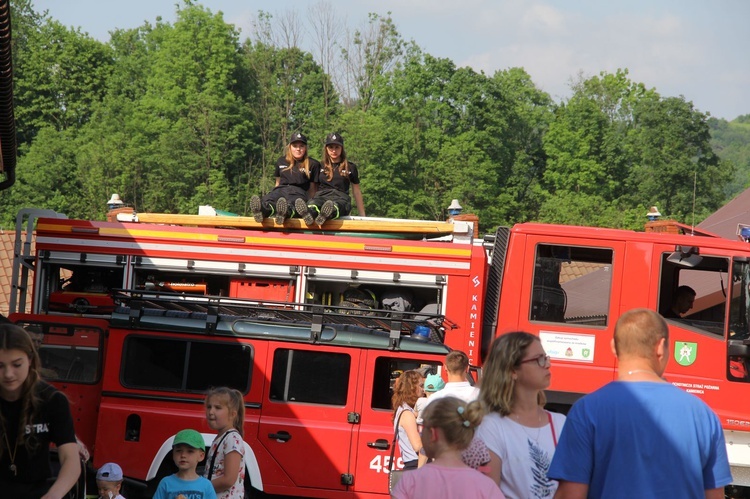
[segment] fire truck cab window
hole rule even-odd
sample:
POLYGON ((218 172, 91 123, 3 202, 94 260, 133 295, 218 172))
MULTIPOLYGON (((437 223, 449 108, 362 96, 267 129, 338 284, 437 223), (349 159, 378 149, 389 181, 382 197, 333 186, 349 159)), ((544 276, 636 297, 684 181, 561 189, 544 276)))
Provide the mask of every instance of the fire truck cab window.
POLYGON ((744 257, 739 257, 732 263, 732 284, 730 288, 731 298, 730 303, 729 328, 727 342, 728 361, 727 366, 727 379, 736 382, 750 382, 750 261, 744 257))
POLYGON ((213 386, 229 386, 245 393, 249 390, 252 361, 252 346, 237 343, 197 341, 131 336, 125 340, 122 382, 125 387, 170 391, 179 391, 201 393, 213 386))
POLYGON ((102 331, 96 328, 77 326, 61 326, 20 323, 27 331, 36 345, 41 363, 40 375, 46 380, 51 381, 81 383, 96 383, 100 377, 100 346, 102 331))
POLYGON ((608 249, 539 244, 536 251, 530 313, 530 320, 535 321, 558 322, 605 327, 608 322, 610 295, 612 287, 612 273, 613 251, 608 249))
POLYGON ((414 369, 419 370, 425 374, 437 374, 440 367, 439 363, 432 364, 417 360, 407 359, 399 359, 387 357, 381 357, 376 360, 375 370, 373 374, 372 407, 374 409, 392 410, 391 403, 391 399, 393 392, 393 386, 397 378, 405 371, 414 369))
POLYGON ((349 384, 351 360, 350 356, 345 354, 291 349, 279 349, 275 352, 271 376, 270 393, 271 400, 282 402, 300 402, 342 406, 346 404, 349 384))
POLYGON ((726 308, 729 274, 729 258, 695 254, 687 256, 673 252, 663 254, 661 260, 660 290, 658 312, 670 321, 674 321, 683 326, 689 326, 713 335, 723 336, 726 322, 726 308))

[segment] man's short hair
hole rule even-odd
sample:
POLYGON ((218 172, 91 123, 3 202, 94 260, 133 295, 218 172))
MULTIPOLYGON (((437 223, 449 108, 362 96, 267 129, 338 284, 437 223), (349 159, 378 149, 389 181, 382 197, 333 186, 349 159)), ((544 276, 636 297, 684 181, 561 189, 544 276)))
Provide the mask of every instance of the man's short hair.
POLYGON ((677 299, 683 296, 690 296, 695 297, 696 295, 696 291, 691 287, 686 285, 682 285, 677 288, 675 295, 677 299))
POLYGON ((652 310, 643 308, 639 308, 628 311, 621 315, 615 326, 614 337, 615 349, 618 357, 627 356, 645 358, 651 358, 657 345, 662 338, 668 341, 668 328, 666 323, 660 315, 652 310))
POLYGON ((447 370, 451 373, 456 374, 465 373, 469 366, 469 360, 467 354, 459 350, 455 350, 446 355, 445 364, 447 370))

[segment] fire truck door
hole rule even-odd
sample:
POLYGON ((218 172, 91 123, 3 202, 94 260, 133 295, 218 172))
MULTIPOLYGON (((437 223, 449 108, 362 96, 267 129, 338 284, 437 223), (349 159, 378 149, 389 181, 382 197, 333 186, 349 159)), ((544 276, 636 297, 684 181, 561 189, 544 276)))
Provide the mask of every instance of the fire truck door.
MULTIPOLYGON (((394 433, 391 405, 391 388, 396 379, 403 371, 414 369, 436 373, 444 360, 444 355, 421 354, 370 350, 365 353, 364 369, 360 369, 360 380, 359 385, 362 389, 358 398, 358 404, 361 420, 354 438, 352 457, 352 468, 354 472, 353 491, 357 493, 388 493, 387 485, 392 442, 394 433)), ((397 443, 394 455, 394 469, 401 469, 403 465, 397 443)))
MULTIPOLYGON (((357 373, 360 367, 359 350, 319 345, 304 345, 272 342, 269 346, 268 364, 265 369, 269 376, 268 391, 264 399, 258 435, 258 442, 265 447, 296 487, 336 490, 347 490, 342 478, 351 473, 349 469, 350 446, 355 425, 349 421, 355 409, 357 373)), ((289 486, 289 484, 269 484, 269 491, 274 485, 289 486)))

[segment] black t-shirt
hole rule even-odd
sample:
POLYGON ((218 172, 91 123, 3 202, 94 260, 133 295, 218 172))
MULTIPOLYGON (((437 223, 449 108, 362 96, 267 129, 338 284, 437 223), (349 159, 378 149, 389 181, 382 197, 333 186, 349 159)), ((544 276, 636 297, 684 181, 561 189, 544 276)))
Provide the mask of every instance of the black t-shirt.
POLYGON ((298 166, 290 167, 285 157, 280 157, 275 166, 274 176, 280 179, 279 186, 284 186, 286 185, 298 187, 305 191, 309 190, 311 181, 317 176, 321 166, 317 160, 309 158, 309 163, 310 177, 306 176, 304 171, 298 166))
POLYGON ((74 426, 68 401, 64 394, 45 382, 40 382, 37 387, 37 393, 41 400, 40 408, 31 425, 27 425, 25 430, 27 434, 32 434, 37 446, 30 456, 27 452, 26 446, 19 442, 16 447, 16 440, 22 405, 22 400, 11 402, 0 399, 0 410, 4 418, 5 428, 8 433, 6 442, 4 434, 0 438, 0 444, 4 446, 2 457, 0 461, 0 491, 4 490, 5 485, 15 483, 44 483, 52 475, 49 462, 49 454, 50 442, 60 446, 64 444, 76 442, 74 426), (11 460, 10 455, 15 452, 14 462, 17 469, 17 476, 10 470, 11 460))
POLYGON ((359 184, 358 170, 356 164, 348 161, 348 177, 342 175, 339 171, 340 163, 332 163, 333 177, 328 181, 323 166, 320 166, 319 175, 312 180, 318 183, 320 190, 331 189, 338 190, 347 194, 349 193, 350 184, 359 184))

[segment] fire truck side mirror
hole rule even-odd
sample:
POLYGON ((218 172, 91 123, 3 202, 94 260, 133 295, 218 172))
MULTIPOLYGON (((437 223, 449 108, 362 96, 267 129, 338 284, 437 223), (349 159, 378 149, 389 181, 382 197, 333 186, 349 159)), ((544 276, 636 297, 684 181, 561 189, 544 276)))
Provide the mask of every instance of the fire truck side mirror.
POLYGON ((697 266, 702 261, 702 257, 699 255, 699 251, 697 247, 681 246, 677 246, 675 251, 667 258, 667 261, 685 267, 691 268, 697 266))

